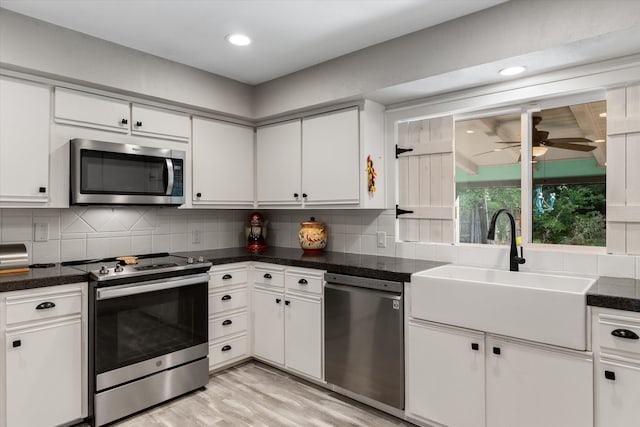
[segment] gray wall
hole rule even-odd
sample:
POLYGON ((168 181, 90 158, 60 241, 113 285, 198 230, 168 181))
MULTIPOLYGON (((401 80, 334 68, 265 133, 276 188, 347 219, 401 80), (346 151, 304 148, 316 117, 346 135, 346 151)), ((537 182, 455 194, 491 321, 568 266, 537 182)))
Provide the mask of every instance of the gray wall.
MULTIPOLYGON (((486 10, 388 41, 257 86, 255 93, 255 116, 266 117, 313 105, 357 98, 379 89, 443 74, 457 70, 592 39, 640 25, 640 0, 514 0, 486 10)), ((584 63, 602 59, 585 57, 584 63)))
POLYGON ((213 112, 222 112, 232 116, 253 117, 252 104, 252 87, 242 83, 122 46, 9 11, 0 8, 0 66, 104 88, 192 106, 213 112))

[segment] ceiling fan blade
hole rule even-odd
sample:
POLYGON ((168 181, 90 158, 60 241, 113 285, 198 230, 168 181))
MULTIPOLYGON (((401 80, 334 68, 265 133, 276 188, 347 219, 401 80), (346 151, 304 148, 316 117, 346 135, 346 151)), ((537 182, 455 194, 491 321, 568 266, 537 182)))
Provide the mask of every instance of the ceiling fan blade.
POLYGON ((512 145, 507 147, 503 147, 475 154, 471 157, 497 152, 498 152, 511 148, 520 146, 520 144, 515 144, 517 145, 512 145))
POLYGON ((544 140, 545 143, 577 143, 590 142, 594 142, 591 140, 586 138, 576 137, 574 138, 552 138, 544 140))
POLYGON ((571 150, 587 152, 595 150, 598 147, 587 145, 577 144, 565 142, 555 142, 547 141, 545 145, 551 147, 571 150))

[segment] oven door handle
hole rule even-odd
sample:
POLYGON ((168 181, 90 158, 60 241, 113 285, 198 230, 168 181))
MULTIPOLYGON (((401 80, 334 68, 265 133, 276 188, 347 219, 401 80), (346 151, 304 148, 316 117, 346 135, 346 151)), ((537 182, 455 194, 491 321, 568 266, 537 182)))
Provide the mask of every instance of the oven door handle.
POLYGON ((103 300, 125 296, 133 295, 174 288, 204 283, 208 283, 208 274, 200 274, 185 278, 174 278, 153 280, 151 281, 139 282, 105 288, 97 289, 96 294, 96 300, 103 300))

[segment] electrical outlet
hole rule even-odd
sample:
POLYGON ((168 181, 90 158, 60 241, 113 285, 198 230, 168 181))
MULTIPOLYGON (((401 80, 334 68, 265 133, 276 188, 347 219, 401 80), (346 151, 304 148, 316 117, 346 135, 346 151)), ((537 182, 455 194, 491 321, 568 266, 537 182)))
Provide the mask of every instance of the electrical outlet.
POLYGON ((34 241, 41 242, 45 242, 49 240, 49 224, 47 223, 35 223, 34 226, 34 241))
POLYGON ((386 248, 386 232, 380 231, 378 232, 377 233, 377 247, 380 248, 386 248))
POLYGON ((192 233, 192 244, 200 244, 201 242, 201 231, 199 230, 193 230, 192 233))

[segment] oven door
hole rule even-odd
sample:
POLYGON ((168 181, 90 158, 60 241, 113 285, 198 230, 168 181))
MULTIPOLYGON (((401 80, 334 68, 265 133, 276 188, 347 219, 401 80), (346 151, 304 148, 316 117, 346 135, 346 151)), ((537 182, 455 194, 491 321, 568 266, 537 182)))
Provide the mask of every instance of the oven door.
POLYGON ((207 305, 208 283, 208 274, 198 274, 122 285, 97 288, 95 293, 94 344, 94 369, 96 376, 96 392, 111 387, 207 356, 208 352, 208 309, 207 305))

